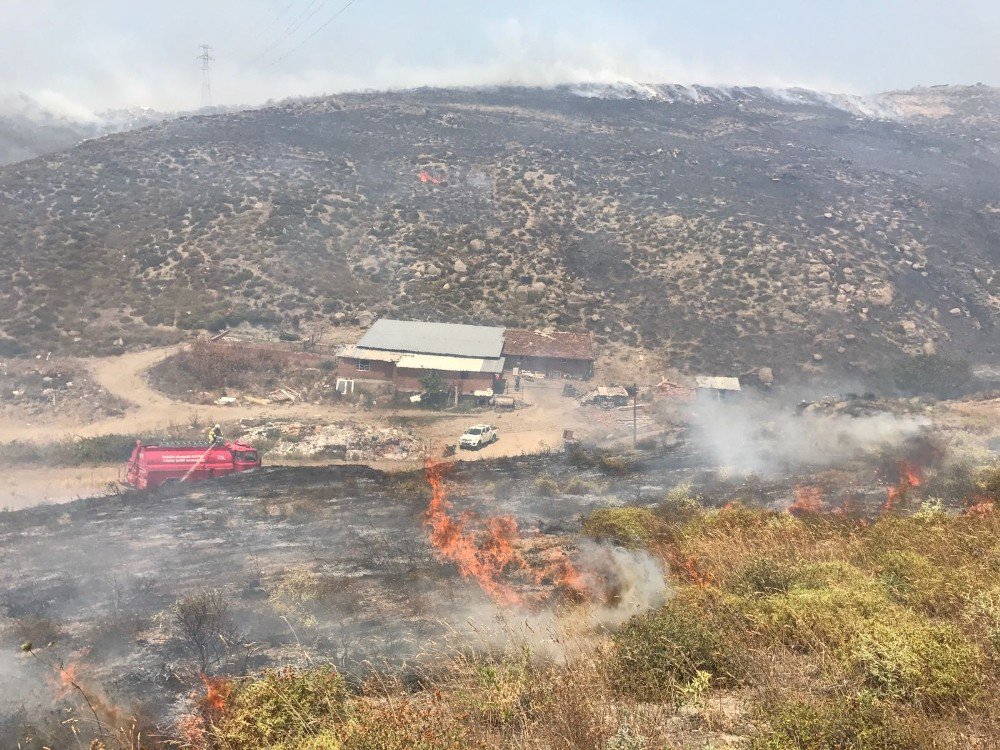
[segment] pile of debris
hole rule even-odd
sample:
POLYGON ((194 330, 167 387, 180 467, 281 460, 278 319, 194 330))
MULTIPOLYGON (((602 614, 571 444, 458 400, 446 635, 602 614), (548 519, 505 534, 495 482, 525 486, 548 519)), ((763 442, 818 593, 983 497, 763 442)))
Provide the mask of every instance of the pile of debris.
POLYGON ((628 405, 630 398, 628 391, 622 386, 600 386, 586 394, 580 398, 581 405, 592 405, 604 408, 614 408, 628 405))
POLYGON ((241 420, 243 431, 240 437, 256 445, 276 441, 266 454, 271 457, 320 457, 352 461, 362 461, 378 459, 401 460, 420 458, 423 454, 423 447, 419 440, 409 431, 400 427, 363 425, 347 423, 338 423, 319 425, 296 422, 284 422, 253 420, 241 420))

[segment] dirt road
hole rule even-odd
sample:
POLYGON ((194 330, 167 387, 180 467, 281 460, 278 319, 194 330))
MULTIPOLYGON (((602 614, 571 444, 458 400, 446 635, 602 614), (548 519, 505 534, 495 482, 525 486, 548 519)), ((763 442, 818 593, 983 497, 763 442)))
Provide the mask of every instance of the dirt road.
MULTIPOLYGON (((228 406, 196 405, 176 400, 150 386, 148 370, 177 351, 179 347, 165 347, 104 358, 84 358, 76 361, 87 369, 96 383, 128 404, 125 414, 82 424, 58 413, 44 423, 8 419, 0 422, 0 441, 22 440, 43 443, 74 437, 88 437, 109 434, 157 434, 194 423, 231 425, 242 419, 266 419, 275 421, 388 423, 400 417, 412 417, 412 430, 435 451, 457 442, 458 437, 471 423, 488 422, 498 427, 501 440, 479 451, 462 451, 464 461, 562 449, 564 429, 571 429, 579 436, 603 436, 615 426, 610 415, 583 413, 574 400, 561 396, 562 381, 525 381, 523 390, 516 395, 520 408, 510 412, 434 413, 416 409, 365 410, 355 404, 323 405, 302 403, 261 405, 239 404, 228 406)), ((0 507, 23 506, 41 502, 60 502, 103 491, 117 476, 117 467, 98 467, 82 469, 57 469, 34 467, 16 467, 8 492, 0 492, 0 507)))

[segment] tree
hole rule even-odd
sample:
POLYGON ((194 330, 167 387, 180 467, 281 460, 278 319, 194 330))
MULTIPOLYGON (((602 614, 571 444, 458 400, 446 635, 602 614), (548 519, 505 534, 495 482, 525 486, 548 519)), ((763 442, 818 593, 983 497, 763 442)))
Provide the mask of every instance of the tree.
POLYGON ((429 370, 419 381, 422 388, 427 397, 427 403, 432 404, 437 404, 443 402, 447 396, 448 390, 448 385, 439 372, 435 370, 429 370))
POLYGON ((234 620, 228 600, 219 591, 206 591, 186 597, 177 601, 174 606, 174 621, 185 647, 197 658, 201 672, 206 673, 215 665, 224 659, 244 638, 234 620))

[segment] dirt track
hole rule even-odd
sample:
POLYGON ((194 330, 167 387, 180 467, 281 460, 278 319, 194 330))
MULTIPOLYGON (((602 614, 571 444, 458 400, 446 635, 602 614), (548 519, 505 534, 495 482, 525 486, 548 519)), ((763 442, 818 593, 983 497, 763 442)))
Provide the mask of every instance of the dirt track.
MULTIPOLYGON (((286 404, 214 406, 196 405, 176 400, 150 386, 148 370, 179 349, 175 346, 123 354, 115 357, 77 359, 103 389, 130 404, 123 415, 82 424, 57 413, 45 422, 8 419, 0 422, 0 433, 5 441, 20 440, 43 443, 73 436, 86 437, 110 434, 150 434, 189 424, 196 419, 203 425, 218 421, 230 425, 242 419, 264 419, 316 422, 382 422, 401 417, 414 417, 413 428, 432 451, 453 443, 469 424, 486 421, 499 427, 500 441, 479 451, 462 451, 463 459, 470 460, 528 454, 561 449, 564 429, 573 429, 578 436, 605 436, 616 429, 611 414, 584 414, 573 400, 561 396, 562 381, 527 382, 517 397, 523 407, 514 411, 465 414, 435 413, 414 409, 365 410, 355 405, 286 404)), ((0 507, 21 507, 44 502, 64 502, 80 496, 100 493, 117 476, 113 466, 90 469, 47 469, 26 467, 17 469, 18 480, 0 493, 0 507)))

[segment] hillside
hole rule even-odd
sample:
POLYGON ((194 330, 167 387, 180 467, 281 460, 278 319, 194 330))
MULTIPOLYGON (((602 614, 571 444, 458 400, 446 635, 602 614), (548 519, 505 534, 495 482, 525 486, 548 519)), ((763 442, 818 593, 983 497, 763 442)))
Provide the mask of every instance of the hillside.
POLYGON ((146 108, 111 110, 94 115, 57 113, 24 94, 13 96, 0 96, 0 165, 10 164, 67 149, 87 139, 113 133, 131 130, 158 122, 172 116, 146 108))
POLYGON ((865 373, 900 354, 932 349, 988 362, 1000 357, 1000 189, 1000 107, 997 89, 949 86, 861 98, 756 89, 578 86, 549 89, 420 90, 341 96, 217 116, 186 117, 84 143, 69 151, 0 169, 0 259, 7 274, 0 297, 0 353, 108 350, 120 336, 126 347, 179 338, 186 329, 248 323, 273 327, 366 323, 379 314, 593 330, 600 340, 648 347, 680 369, 720 371, 765 366, 865 373))

